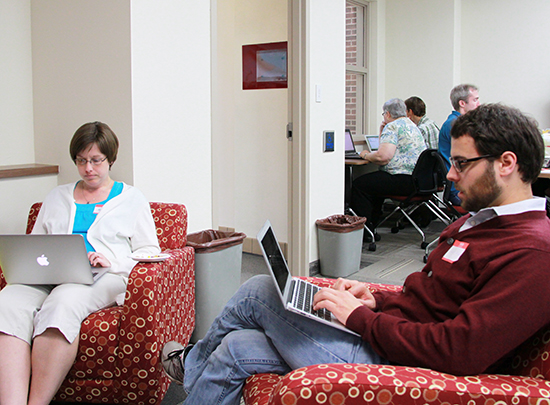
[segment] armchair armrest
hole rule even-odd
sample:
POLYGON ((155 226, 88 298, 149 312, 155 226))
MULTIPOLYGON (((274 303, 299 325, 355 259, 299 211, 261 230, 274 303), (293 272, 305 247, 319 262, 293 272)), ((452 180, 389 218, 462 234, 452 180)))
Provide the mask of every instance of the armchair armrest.
POLYGON ((2 290, 7 284, 3 276, 3 274, 1 270, 1 266, 0 268, 0 290, 2 290))
POLYGON ((546 380, 534 378, 503 375, 483 375, 459 377, 426 369, 409 367, 377 365, 351 364, 324 364, 301 368, 293 371, 284 376, 272 374, 262 374, 250 377, 244 391, 245 403, 262 405, 291 403, 296 404, 338 403, 350 405, 375 404, 393 404, 408 405, 428 403, 494 403, 500 401, 504 403, 524 403, 528 399, 544 398, 548 393, 546 380), (266 390, 271 390, 271 394, 267 395, 266 390))
POLYGON ((118 387, 124 396, 131 402, 137 391, 145 390, 156 391, 156 387, 151 385, 162 384, 167 388, 169 381, 163 374, 158 354, 166 341, 176 340, 185 345, 189 340, 194 328, 195 316, 194 249, 187 247, 179 249, 166 250, 162 253, 169 253, 171 257, 162 262, 150 263, 138 263, 131 272, 128 283, 125 300, 120 321, 120 338, 117 356, 118 370, 122 387, 118 387))
MULTIPOLYGON (((380 291, 401 291, 403 286, 397 285, 393 285, 376 283, 366 282, 365 283, 369 288, 371 292, 380 291)), ((305 280, 321 287, 329 287, 333 285, 336 279, 317 277, 299 277, 305 280)))

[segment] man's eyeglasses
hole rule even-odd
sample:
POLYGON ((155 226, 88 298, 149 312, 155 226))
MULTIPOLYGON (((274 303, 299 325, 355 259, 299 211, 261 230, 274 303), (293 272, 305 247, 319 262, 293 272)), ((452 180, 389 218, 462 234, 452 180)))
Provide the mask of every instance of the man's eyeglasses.
POLYGON ((497 157, 499 155, 495 155, 487 154, 489 155, 484 155, 468 159, 456 159, 452 157, 449 158, 450 162, 457 172, 460 173, 464 170, 464 165, 466 165, 472 162, 478 161, 482 159, 491 158, 497 157))
POLYGON ((103 158, 93 158, 88 160, 83 158, 76 158, 75 161, 76 165, 80 166, 84 166, 88 163, 89 163, 93 166, 97 166, 99 165, 107 159, 107 157, 103 158))

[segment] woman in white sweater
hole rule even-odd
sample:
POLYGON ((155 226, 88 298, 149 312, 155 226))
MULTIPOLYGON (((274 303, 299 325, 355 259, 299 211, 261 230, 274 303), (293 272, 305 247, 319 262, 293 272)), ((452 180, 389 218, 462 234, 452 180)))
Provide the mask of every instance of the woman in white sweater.
POLYGON ((51 191, 45 199, 33 229, 33 233, 58 234, 69 233, 82 234, 85 240, 91 266, 108 268, 107 272, 91 285, 70 284, 52 285, 7 285, 0 293, 0 404, 49 404, 75 360, 78 347, 81 322, 91 313, 122 302, 129 274, 137 262, 128 257, 134 253, 157 254, 160 250, 148 201, 136 188, 110 179, 110 168, 116 159, 119 145, 117 137, 105 123, 95 122, 82 125, 75 133, 70 143, 70 153, 82 180, 75 183, 60 186, 51 191))

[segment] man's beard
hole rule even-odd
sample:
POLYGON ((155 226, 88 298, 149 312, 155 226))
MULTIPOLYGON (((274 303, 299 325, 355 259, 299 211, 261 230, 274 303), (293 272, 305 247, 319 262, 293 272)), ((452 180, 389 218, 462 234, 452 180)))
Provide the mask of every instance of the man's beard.
POLYGON ((476 212, 491 205, 502 193, 502 188, 496 183, 494 168, 492 164, 488 164, 486 169, 482 176, 475 181, 473 185, 469 188, 467 196, 463 200, 461 206, 466 210, 476 212))

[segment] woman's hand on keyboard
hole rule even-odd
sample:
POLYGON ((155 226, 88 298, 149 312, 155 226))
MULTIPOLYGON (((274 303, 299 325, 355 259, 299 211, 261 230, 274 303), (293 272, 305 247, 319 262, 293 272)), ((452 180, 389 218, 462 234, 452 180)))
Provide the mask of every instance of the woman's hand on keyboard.
POLYGON ((88 252, 88 258, 92 267, 111 267, 111 263, 110 262, 103 254, 96 252, 88 252))

